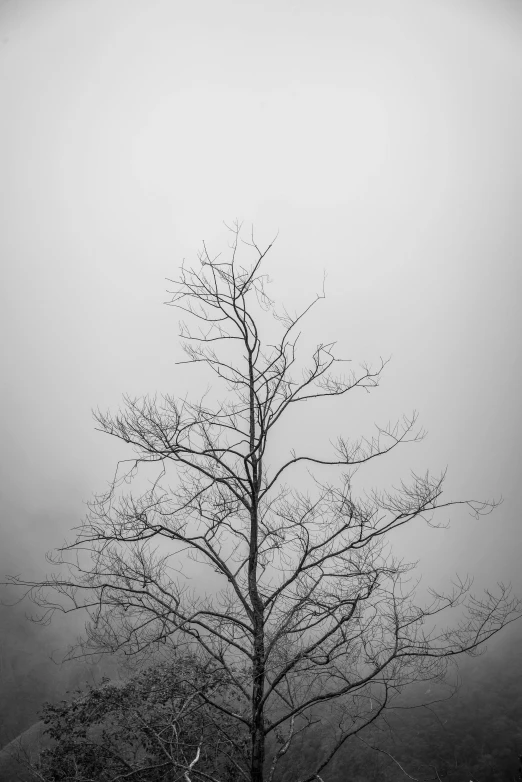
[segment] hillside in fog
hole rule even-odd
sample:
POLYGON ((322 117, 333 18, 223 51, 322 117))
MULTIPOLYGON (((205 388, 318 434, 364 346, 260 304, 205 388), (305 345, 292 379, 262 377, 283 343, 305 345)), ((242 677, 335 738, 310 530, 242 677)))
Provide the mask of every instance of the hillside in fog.
MULTIPOLYGON (((400 707, 358 739, 352 739, 322 775, 327 782, 399 782, 409 777, 427 782, 431 780, 486 782, 513 782, 518 779, 519 757, 522 753, 522 627, 513 626, 491 644, 489 649, 477 658, 464 658, 458 667, 459 691, 449 699, 447 689, 433 683, 418 684, 406 689, 399 703, 400 707), (422 700, 434 702, 430 707, 413 708, 422 700)), ((37 721, 44 702, 73 697, 75 688, 85 691, 86 683, 100 682, 103 666, 107 673, 117 676, 116 670, 107 664, 93 668, 78 663, 57 667, 47 659, 48 648, 29 642, 35 631, 22 620, 11 615, 9 640, 3 637, 0 688, 0 723, 2 727, 2 749, 0 753, 0 782, 11 782, 17 778, 31 780, 31 776, 20 759, 29 757, 34 761, 41 749, 49 744, 43 723, 37 721)), ((304 770, 317 752, 329 728, 324 721, 304 744, 297 742, 286 758, 282 780, 292 782, 298 772, 304 770)))

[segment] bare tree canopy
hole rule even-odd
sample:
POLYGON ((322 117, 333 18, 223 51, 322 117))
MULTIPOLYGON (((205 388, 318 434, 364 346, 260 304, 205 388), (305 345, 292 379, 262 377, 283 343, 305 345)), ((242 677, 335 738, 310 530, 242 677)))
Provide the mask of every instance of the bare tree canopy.
MULTIPOLYGON (((239 224, 232 227, 229 259, 212 258, 204 245, 197 268, 182 267, 169 304, 182 312, 181 334, 187 363, 202 363, 213 373, 213 386, 196 402, 171 396, 127 398, 118 413, 96 412, 99 430, 132 446, 135 455, 125 469, 117 473, 107 492, 95 498, 74 540, 59 550, 60 574, 37 584, 13 577, 10 581, 27 587, 48 618, 56 610, 88 609, 90 616, 83 651, 120 650, 139 656, 165 644, 165 650, 186 646, 227 679, 227 697, 218 697, 210 687, 199 694, 229 730, 231 721, 250 737, 237 768, 249 782, 277 781, 279 764, 296 735, 306 732, 318 720, 331 722, 330 743, 299 782, 318 780, 339 747, 383 714, 401 688, 409 682, 443 676, 449 660, 462 653, 469 653, 518 616, 522 608, 506 586, 479 596, 470 593, 470 580, 455 583, 447 594, 433 593, 427 604, 417 598, 408 574, 413 567, 394 557, 387 542, 396 530, 452 505, 465 505, 473 515, 489 513, 496 503, 471 500, 442 501, 444 475, 414 474, 395 491, 355 492, 354 470, 422 437, 415 414, 355 442, 340 435, 328 456, 319 456, 314 446, 281 459, 280 449, 270 448, 291 406, 306 416, 315 415, 320 403, 377 386, 385 363, 340 375, 334 344, 318 344, 304 369, 298 347, 302 320, 324 297, 324 292, 295 316, 277 308, 267 293, 268 278, 260 270, 271 245, 260 249, 253 236, 243 241, 239 224), (190 589, 179 563, 188 555, 221 576, 222 586, 212 594, 190 589), (305 492, 288 486, 299 463, 308 467, 309 482, 305 492), (442 613, 457 608, 457 620, 448 628, 442 613), (156 465, 156 473, 148 485, 140 478, 156 465), (250 256, 250 264, 242 265, 242 252, 250 256)), ((186 772, 192 780, 209 778, 194 761, 186 772)))

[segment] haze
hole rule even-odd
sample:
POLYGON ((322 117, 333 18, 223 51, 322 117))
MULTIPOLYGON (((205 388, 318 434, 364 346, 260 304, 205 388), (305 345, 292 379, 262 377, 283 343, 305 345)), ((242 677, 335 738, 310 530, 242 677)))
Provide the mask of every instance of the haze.
POLYGON ((496 513, 477 522, 453 512, 450 530, 419 530, 401 541, 405 556, 420 558, 420 571, 430 583, 443 583, 456 572, 476 574, 479 584, 513 580, 519 588, 520 521, 520 280, 522 165, 522 7, 506 0, 352 0, 233 2, 146 0, 5 0, 0 6, 0 104, 2 308, 2 572, 44 573, 44 551, 56 546, 85 513, 83 502, 110 480, 117 459, 130 455, 94 430, 90 408, 117 407, 122 394, 201 392, 202 376, 173 363, 180 357, 176 312, 161 305, 182 258, 194 261, 203 238, 213 252, 226 251, 228 238, 222 222, 237 218, 255 226, 260 244, 280 234, 266 262, 275 297, 293 310, 320 292, 325 269, 327 298, 309 319, 306 342, 338 340, 338 353, 357 362, 393 355, 379 390, 307 412, 306 422, 290 421, 282 444, 289 449, 304 438, 324 452, 335 433, 361 433, 417 408, 429 437, 371 475, 385 486, 411 469, 448 469, 446 499, 505 497, 496 513))

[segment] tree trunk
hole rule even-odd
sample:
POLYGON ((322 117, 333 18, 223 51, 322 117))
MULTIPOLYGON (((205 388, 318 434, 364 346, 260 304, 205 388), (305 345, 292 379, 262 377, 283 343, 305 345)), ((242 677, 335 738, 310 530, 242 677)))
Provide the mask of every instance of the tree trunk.
POLYGON ((253 674, 252 707, 251 782, 263 782, 263 773, 265 754, 264 711, 261 704, 264 693, 264 680, 265 676, 264 663, 264 640, 263 611, 256 608, 254 620, 255 631, 254 646, 253 674))
POLYGON ((264 613, 263 602, 258 590, 257 577, 257 559, 258 555, 257 546, 258 520, 256 503, 251 510, 251 529, 249 575, 249 589, 253 612, 253 649, 252 672, 252 714, 251 755, 251 782, 263 782, 263 770, 265 754, 264 709, 262 703, 264 693, 265 675, 264 613))
POLYGON ((258 555, 258 503, 261 480, 261 461, 255 452, 256 430, 256 403, 254 391, 254 372, 251 348, 247 345, 249 356, 250 414, 250 459, 252 489, 251 493, 249 566, 248 567, 249 591, 253 613, 253 636, 252 687, 252 723, 251 746, 251 782, 263 782, 265 751, 264 712, 262 702, 264 693, 265 673, 264 616, 263 601, 259 593, 257 577, 258 555))

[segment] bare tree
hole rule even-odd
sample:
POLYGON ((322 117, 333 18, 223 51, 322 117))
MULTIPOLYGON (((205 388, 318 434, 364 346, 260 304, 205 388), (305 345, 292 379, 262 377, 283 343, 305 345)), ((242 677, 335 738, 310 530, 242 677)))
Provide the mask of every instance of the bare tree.
MULTIPOLYGON (((456 582, 448 594, 433 593, 425 604, 417 598, 407 575, 413 567, 393 557, 387 544, 394 531, 417 520, 432 522, 434 511, 462 504, 474 515, 490 512, 495 503, 470 500, 442 502, 444 475, 414 474, 395 491, 354 492, 354 470, 406 443, 421 440, 416 413, 355 442, 340 435, 328 457, 319 456, 314 443, 310 452, 290 452, 286 458, 272 446, 291 406, 311 414, 320 400, 332 401, 355 390, 376 388, 386 361, 340 376, 333 344, 318 343, 304 369, 297 347, 302 320, 324 297, 324 291, 298 315, 275 309, 261 266, 271 246, 261 250, 253 237, 242 241, 239 225, 234 225, 229 259, 212 258, 204 245, 198 269, 182 266, 170 302, 192 325, 180 323, 187 363, 202 363, 213 373, 215 384, 197 401, 164 397, 125 398, 119 413, 95 413, 100 430, 134 447, 134 457, 123 471, 118 471, 107 492, 96 497, 73 542, 61 548, 56 560, 70 569, 37 584, 15 577, 47 611, 89 609, 86 649, 122 649, 136 655, 164 643, 187 644, 223 670, 232 690, 227 700, 202 691, 208 706, 225 715, 251 736, 243 767, 244 778, 256 782, 276 779, 281 760, 297 735, 304 735, 318 720, 331 725, 330 740, 314 767, 301 774, 301 782, 316 780, 343 744, 383 714, 400 688, 409 682, 443 676, 450 659, 473 650, 520 615, 520 605, 505 586, 477 597, 470 594, 470 581, 456 582), (219 574, 223 586, 212 594, 190 589, 181 564, 187 555, 219 574), (309 467, 307 491, 289 488, 286 482, 300 464, 309 467), (437 623, 442 612, 457 608, 457 620, 449 630, 437 623), (155 467, 157 471, 150 483, 129 494, 127 484, 136 484, 155 467), (239 262, 240 249, 254 258, 246 267, 239 262), (267 328, 278 335, 269 345, 263 335, 267 328), (330 467, 331 481, 319 478, 330 467), (221 400, 220 383, 229 391, 221 400)), ((196 762, 189 771, 193 779, 199 778, 196 762)))

